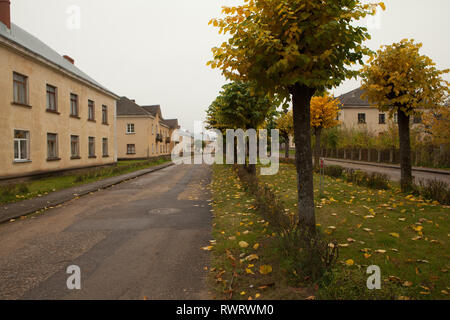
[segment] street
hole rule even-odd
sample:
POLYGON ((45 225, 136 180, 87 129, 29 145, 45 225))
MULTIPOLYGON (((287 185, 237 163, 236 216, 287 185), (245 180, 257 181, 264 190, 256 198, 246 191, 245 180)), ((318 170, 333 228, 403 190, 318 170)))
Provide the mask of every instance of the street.
POLYGON ((200 249, 211 241, 211 214, 208 201, 210 196, 208 185, 210 181, 210 167, 182 165, 167 168, 69 202, 56 208, 48 210, 41 215, 0 225, 0 299, 150 299, 210 299, 206 284, 207 273, 203 268, 208 265, 208 253, 200 249), (66 283, 69 276, 65 271, 71 264, 81 268, 81 290, 68 290, 66 283))
MULTIPOLYGON (((350 163, 339 161, 335 161, 327 159, 325 160, 326 165, 337 165, 342 167, 351 169, 360 170, 371 173, 373 172, 377 173, 386 174, 393 181, 400 182, 400 169, 395 168, 381 167, 370 165, 350 163)), ((415 178, 415 182, 417 183, 421 180, 425 181, 435 179, 443 181, 450 185, 450 175, 418 171, 413 169, 412 173, 415 178)))

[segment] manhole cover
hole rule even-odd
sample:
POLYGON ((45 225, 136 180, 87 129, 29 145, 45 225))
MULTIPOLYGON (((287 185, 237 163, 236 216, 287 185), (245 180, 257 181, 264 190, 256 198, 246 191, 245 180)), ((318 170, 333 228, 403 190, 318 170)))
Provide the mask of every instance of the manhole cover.
POLYGON ((156 208, 158 209, 153 209, 149 210, 149 213, 152 214, 163 215, 167 215, 176 213, 180 212, 180 209, 174 208, 156 208))

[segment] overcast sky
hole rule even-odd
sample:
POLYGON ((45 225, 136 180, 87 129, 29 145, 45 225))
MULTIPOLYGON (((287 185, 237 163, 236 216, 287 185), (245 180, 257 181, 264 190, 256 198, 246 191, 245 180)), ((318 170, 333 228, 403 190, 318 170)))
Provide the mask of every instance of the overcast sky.
MULTIPOLYGON (((61 54, 66 54, 74 58, 77 66, 103 85, 118 95, 134 99, 140 105, 161 104, 164 118, 178 118, 183 128, 193 130, 195 121, 204 120, 206 109, 217 95, 222 85, 226 82, 218 70, 212 70, 205 64, 211 57, 211 48, 221 43, 225 39, 218 35, 216 29, 207 25, 210 18, 219 16, 222 5, 240 4, 239 0, 53 0, 11 0, 12 21, 42 40, 61 54), (77 8, 80 8, 80 25, 76 24, 77 8)), ((424 44, 422 52, 432 58, 441 69, 450 68, 450 43, 448 34, 450 30, 450 0, 384 0, 388 9, 377 18, 364 22, 370 29, 372 40, 367 43, 371 49, 377 49, 383 44, 390 44, 410 37, 424 44)), ((341 94, 358 87, 358 81, 350 80, 334 90, 334 94, 341 94)))

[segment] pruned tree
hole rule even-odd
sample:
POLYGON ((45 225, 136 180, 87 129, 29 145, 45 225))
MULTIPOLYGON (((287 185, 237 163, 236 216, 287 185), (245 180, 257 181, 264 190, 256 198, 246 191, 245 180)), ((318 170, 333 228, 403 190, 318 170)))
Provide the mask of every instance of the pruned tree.
POLYGON ((336 126, 340 123, 337 119, 339 113, 341 102, 337 99, 332 97, 326 94, 322 96, 316 96, 311 99, 311 125, 315 137, 315 141, 314 164, 317 169, 319 166, 319 161, 321 153, 321 134, 324 129, 332 128, 336 126))
POLYGON ((280 132, 280 136, 283 137, 285 144, 285 158, 289 158, 289 153, 290 149, 289 145, 290 141, 290 137, 294 134, 293 119, 293 115, 292 110, 289 110, 289 111, 281 113, 279 117, 276 120, 276 127, 279 131, 280 132))
MULTIPOLYGON (((220 129, 224 134, 226 129, 241 129, 245 130, 252 129, 256 130, 261 128, 267 119, 277 107, 276 101, 263 92, 257 89, 253 83, 241 81, 234 81, 223 86, 221 91, 216 99, 210 106, 207 111, 207 121, 208 128, 220 129)), ((250 173, 255 174, 257 169, 253 164, 248 166, 250 173)))
POLYGON ((366 28, 355 25, 353 22, 376 12, 377 5, 363 4, 362 0, 324 0, 320 1, 302 0, 245 0, 243 5, 236 7, 223 7, 224 18, 210 20, 212 24, 219 28, 219 32, 230 33, 230 38, 219 47, 213 49, 214 59, 208 63, 214 68, 219 68, 228 79, 252 80, 269 92, 292 97, 298 183, 298 195, 299 223, 314 232, 316 227, 315 217, 310 117, 310 101, 315 92, 338 85, 344 80, 356 76, 359 72, 349 67, 353 64, 360 63, 369 50, 363 46, 363 42, 369 38, 366 28))
POLYGON ((433 108, 441 105, 449 91, 449 83, 441 77, 450 70, 439 71, 432 60, 419 52, 422 45, 411 40, 402 40, 401 42, 382 47, 369 61, 368 65, 363 68, 362 72, 363 80, 362 89, 365 90, 364 96, 381 111, 389 111, 391 116, 397 112, 398 117, 401 175, 401 187, 403 191, 409 191, 412 187, 413 180, 412 175, 410 129, 410 117, 421 113, 426 109, 433 108))

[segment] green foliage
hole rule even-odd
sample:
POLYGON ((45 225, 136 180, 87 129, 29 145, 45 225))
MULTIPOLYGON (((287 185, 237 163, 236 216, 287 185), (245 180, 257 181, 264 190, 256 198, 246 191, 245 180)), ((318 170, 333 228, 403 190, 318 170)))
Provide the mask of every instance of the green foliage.
POLYGON ((390 189, 389 179, 387 175, 378 173, 367 173, 363 171, 348 169, 345 174, 345 179, 346 177, 347 182, 353 183, 357 185, 379 190, 386 190, 390 189))
POLYGON ((325 273, 330 272, 338 259, 338 248, 337 244, 330 245, 323 237, 320 233, 311 234, 306 228, 297 228, 292 230, 284 231, 280 234, 279 245, 281 252, 286 258, 289 265, 285 267, 290 270, 295 270, 295 275, 300 279, 315 282, 321 279, 325 273))
POLYGON ((447 183, 443 181, 435 179, 424 181, 419 181, 419 186, 417 187, 420 194, 424 199, 437 201, 444 205, 450 205, 450 188, 447 183))
POLYGON ((277 107, 274 101, 268 97, 265 93, 258 91, 252 83, 240 81, 236 81, 223 86, 222 90, 217 98, 210 106, 207 111, 207 121, 209 128, 213 128, 221 130, 230 129, 259 129, 264 124, 268 117, 277 107))
POLYGON ((341 178, 343 175, 344 170, 342 167, 335 165, 331 165, 333 166, 325 166, 324 170, 324 174, 331 177, 336 178, 341 178))

